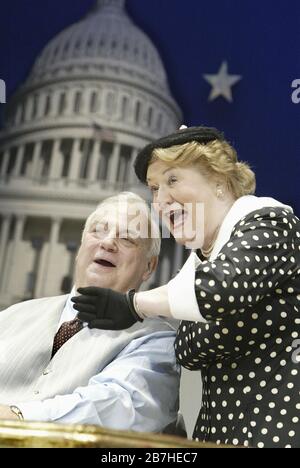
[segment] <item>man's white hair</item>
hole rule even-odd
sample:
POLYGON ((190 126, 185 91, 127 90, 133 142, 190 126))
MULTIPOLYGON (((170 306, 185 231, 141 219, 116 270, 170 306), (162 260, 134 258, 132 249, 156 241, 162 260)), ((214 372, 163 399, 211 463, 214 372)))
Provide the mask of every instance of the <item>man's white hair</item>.
POLYGON ((148 205, 144 199, 138 195, 132 192, 122 192, 122 193, 109 197, 105 199, 99 204, 94 212, 87 218, 83 232, 82 240, 90 228, 97 220, 100 211, 107 206, 114 205, 122 203, 130 205, 136 205, 140 213, 144 214, 148 222, 148 228, 150 247, 147 253, 148 258, 159 256, 160 251, 161 247, 161 239, 159 227, 148 205))

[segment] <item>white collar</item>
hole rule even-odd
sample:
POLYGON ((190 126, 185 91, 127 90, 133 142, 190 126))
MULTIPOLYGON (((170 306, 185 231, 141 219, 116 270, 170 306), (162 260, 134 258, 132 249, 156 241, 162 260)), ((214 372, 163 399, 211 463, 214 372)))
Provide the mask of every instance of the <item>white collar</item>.
POLYGON ((78 312, 73 308, 73 303, 71 300, 72 297, 76 295, 76 291, 75 286, 74 286, 71 291, 67 298, 64 309, 63 309, 60 320, 58 326, 58 330, 62 324, 62 323, 70 321, 76 318, 78 312))
POLYGON ((264 208, 271 207, 281 207, 289 211, 293 212, 292 208, 288 206, 283 204, 276 200, 272 198, 264 197, 257 197, 252 195, 248 195, 242 197, 235 201, 231 208, 227 214, 223 221, 218 235, 212 252, 209 258, 210 262, 211 261, 215 260, 222 248, 228 241, 230 239, 233 228, 242 218, 246 216, 250 213, 264 208))

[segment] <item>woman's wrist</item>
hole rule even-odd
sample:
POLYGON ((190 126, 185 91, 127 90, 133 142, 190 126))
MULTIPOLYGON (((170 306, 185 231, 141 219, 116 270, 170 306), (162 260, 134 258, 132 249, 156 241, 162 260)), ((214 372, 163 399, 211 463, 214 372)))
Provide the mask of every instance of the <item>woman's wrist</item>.
POLYGON ((135 289, 130 289, 126 294, 126 298, 127 304, 132 315, 135 319, 136 320, 142 322, 143 320, 143 318, 138 314, 137 309, 135 302, 135 295, 136 297, 135 289))
POLYGON ((148 318, 161 317, 172 318, 171 314, 168 300, 168 296, 167 285, 152 290, 139 292, 135 294, 134 299, 134 303, 135 309, 138 315, 143 319, 148 318))
POLYGON ((142 320, 146 318, 146 314, 145 316, 142 311, 140 309, 139 304, 137 298, 138 294, 140 294, 141 293, 136 293, 134 296, 133 301, 134 307, 137 314, 142 320))

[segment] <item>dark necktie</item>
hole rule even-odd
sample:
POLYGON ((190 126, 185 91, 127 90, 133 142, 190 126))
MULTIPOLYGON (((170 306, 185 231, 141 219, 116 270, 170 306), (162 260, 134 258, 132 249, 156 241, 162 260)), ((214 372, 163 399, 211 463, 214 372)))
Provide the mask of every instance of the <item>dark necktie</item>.
POLYGON ((66 342, 83 328, 83 322, 77 318, 74 319, 74 320, 66 322, 63 323, 56 334, 54 338, 53 345, 52 354, 52 358, 60 348, 66 342))

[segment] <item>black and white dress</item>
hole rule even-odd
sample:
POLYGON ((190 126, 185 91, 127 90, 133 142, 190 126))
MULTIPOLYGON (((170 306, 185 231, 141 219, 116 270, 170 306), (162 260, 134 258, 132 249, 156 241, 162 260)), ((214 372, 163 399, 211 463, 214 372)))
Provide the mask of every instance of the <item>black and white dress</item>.
POLYGON ((200 321, 183 321, 179 327, 175 345, 176 355, 180 364, 190 370, 201 370, 203 385, 202 405, 193 436, 197 440, 260 447, 300 447, 300 221, 290 210, 280 207, 267 207, 250 212, 235 224, 227 241, 213 260, 205 261, 198 266, 195 274, 194 289, 201 317, 200 321))

